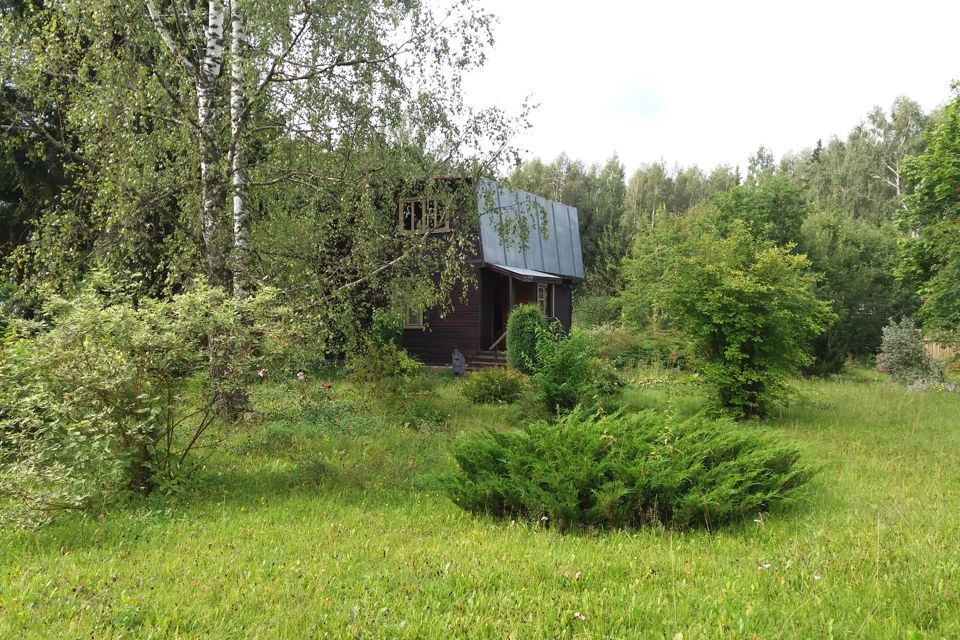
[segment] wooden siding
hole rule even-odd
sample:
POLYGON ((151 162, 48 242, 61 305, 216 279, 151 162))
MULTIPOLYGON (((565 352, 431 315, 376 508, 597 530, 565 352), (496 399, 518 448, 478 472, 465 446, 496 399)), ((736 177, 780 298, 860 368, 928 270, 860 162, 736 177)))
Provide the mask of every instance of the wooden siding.
POLYGON ((566 280, 561 284, 555 285, 554 290, 555 299, 554 304, 554 309, 555 317, 559 320, 566 330, 570 330, 572 323, 572 308, 571 281, 566 280))
POLYGON ((453 350, 458 347, 468 360, 477 355, 482 347, 480 342, 481 332, 480 319, 481 295, 479 284, 469 287, 465 300, 461 300, 462 286, 458 286, 453 292, 454 309, 442 319, 438 310, 426 310, 426 329, 405 329, 403 345, 410 354, 428 364, 450 364, 453 350))

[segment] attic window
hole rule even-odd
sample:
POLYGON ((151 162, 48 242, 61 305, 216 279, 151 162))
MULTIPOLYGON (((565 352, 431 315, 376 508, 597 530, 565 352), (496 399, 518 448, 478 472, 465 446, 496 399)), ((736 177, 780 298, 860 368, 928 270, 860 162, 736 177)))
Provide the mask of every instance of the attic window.
POLYGON ((405 198, 400 200, 398 207, 398 219, 401 231, 405 233, 433 233, 450 231, 449 222, 441 202, 431 198, 405 198))

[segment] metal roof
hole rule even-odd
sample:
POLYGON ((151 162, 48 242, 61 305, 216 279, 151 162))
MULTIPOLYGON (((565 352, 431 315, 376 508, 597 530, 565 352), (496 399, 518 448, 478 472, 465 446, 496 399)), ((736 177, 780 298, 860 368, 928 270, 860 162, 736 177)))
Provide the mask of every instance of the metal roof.
POLYGON ((577 209, 518 189, 504 187, 491 180, 483 179, 478 183, 478 202, 483 260, 492 265, 530 270, 567 278, 584 279, 584 274, 577 209), (515 231, 526 228, 526 233, 521 235, 515 231))
POLYGON ((486 265, 493 270, 504 274, 505 275, 510 275, 520 280, 530 282, 559 283, 563 281, 559 276, 534 270, 514 267, 491 263, 486 263, 486 265))

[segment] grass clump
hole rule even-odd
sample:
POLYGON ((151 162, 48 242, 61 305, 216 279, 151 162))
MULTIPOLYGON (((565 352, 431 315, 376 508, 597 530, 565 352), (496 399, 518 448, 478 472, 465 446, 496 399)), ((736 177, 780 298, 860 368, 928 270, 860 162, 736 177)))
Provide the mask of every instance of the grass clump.
POLYGON ((744 430, 728 419, 715 420, 699 415, 683 421, 650 411, 629 415, 618 414, 602 417, 577 409, 553 424, 542 421, 513 432, 489 432, 462 440, 455 455, 460 471, 451 482, 448 493, 459 506, 468 511, 548 522, 562 530, 580 527, 623 528, 657 523, 677 528, 700 526, 708 528, 754 515, 790 500, 813 473, 801 460, 799 449, 752 430, 744 430))
POLYGON ((495 367, 475 372, 467 376, 461 384, 463 395, 472 402, 476 404, 511 404, 517 401, 526 384, 526 377, 516 369, 495 367))

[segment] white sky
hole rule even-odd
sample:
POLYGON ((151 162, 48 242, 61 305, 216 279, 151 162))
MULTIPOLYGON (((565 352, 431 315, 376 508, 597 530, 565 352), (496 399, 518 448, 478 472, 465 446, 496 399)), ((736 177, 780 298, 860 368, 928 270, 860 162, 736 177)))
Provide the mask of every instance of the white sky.
POLYGON ((550 160, 562 151, 587 162, 603 162, 616 151, 630 175, 641 163, 664 159, 668 165, 697 163, 707 171, 721 162, 746 168, 746 160, 762 143, 779 157, 837 135, 842 137, 876 105, 888 107, 897 95, 907 95, 929 111, 949 98, 951 80, 960 79, 959 1, 955 0, 804 0, 728 1, 482 0, 482 4, 499 17, 495 46, 486 67, 467 79, 468 100, 476 106, 496 105, 512 110, 529 94, 541 105, 532 115, 533 129, 517 141, 532 156, 550 160))

